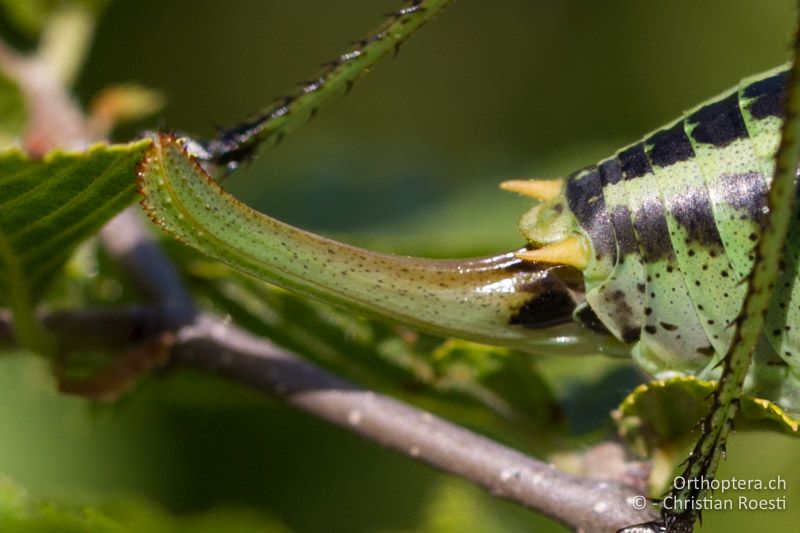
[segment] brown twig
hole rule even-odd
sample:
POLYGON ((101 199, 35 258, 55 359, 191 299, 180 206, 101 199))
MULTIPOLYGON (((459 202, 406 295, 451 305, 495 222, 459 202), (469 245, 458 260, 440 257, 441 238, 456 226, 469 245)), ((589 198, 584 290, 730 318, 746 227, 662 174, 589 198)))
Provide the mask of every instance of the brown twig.
MULTIPOLYGON (((637 510, 631 505, 638 492, 617 482, 584 478, 561 472, 554 467, 421 410, 380 394, 365 390, 307 362, 266 340, 255 336, 218 317, 200 313, 193 322, 178 330, 170 352, 174 363, 199 368, 265 392, 290 405, 439 470, 457 475, 483 487, 494 495, 519 503, 580 531, 609 531, 654 518, 649 510, 637 510)), ((82 343, 101 342, 108 347, 111 343, 101 332, 112 328, 123 333, 114 339, 122 348, 162 330, 157 309, 128 308, 119 310, 59 312, 43 316, 42 321, 57 337, 69 340, 80 336, 82 343)), ((0 313, 0 343, 11 342, 9 313, 0 313)))

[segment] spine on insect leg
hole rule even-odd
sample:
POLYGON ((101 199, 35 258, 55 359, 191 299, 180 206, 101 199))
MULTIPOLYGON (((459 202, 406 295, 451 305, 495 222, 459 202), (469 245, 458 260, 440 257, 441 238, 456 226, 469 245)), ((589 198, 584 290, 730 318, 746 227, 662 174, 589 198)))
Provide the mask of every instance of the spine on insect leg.
POLYGON ((576 270, 524 263, 512 253, 482 259, 452 260, 430 260, 381 254, 346 245, 296 228, 256 212, 239 202, 223 190, 186 153, 180 141, 170 136, 162 135, 156 139, 139 168, 138 186, 144 196, 143 205, 155 221, 182 241, 244 272, 294 291, 313 296, 434 333, 541 352, 594 353, 610 339, 606 336, 596 336, 573 325, 571 316, 582 287, 582 279, 576 270))
POLYGON ((398 52, 400 45, 414 33, 444 10, 453 0, 410 0, 405 6, 388 15, 388 19, 378 28, 335 59, 323 65, 323 69, 310 79, 301 83, 294 91, 275 102, 259 113, 233 128, 221 131, 217 137, 209 141, 194 141, 192 150, 202 160, 226 167, 229 172, 235 170, 241 162, 252 158, 259 145, 266 142, 278 143, 284 136, 315 115, 318 109, 336 96, 349 91, 355 81, 366 74, 371 67, 390 54, 398 52))

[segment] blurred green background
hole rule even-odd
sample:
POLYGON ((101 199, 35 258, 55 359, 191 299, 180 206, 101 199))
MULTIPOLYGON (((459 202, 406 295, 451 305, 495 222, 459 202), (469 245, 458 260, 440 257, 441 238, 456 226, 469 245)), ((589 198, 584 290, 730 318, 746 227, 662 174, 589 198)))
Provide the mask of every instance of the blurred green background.
MULTIPOLYGON (((447 256, 493 253, 519 245, 515 220, 530 204, 498 190, 497 182, 515 176, 557 176, 599 159, 749 75, 786 61, 795 12, 791 1, 531 1, 484 2, 461 0, 402 47, 398 57, 386 61, 315 119, 225 183, 228 188, 254 207, 284 220, 356 243, 394 252, 447 256)), ((19 356, 2 361, 0 376, 0 470, 37 496, 82 504, 143 499, 172 513, 191 514, 227 509, 227 529, 247 531, 279 523, 294 531, 562 531, 559 526, 338 430, 232 385, 185 370, 146 382, 137 392, 111 408, 57 396, 42 362, 19 356)), ((166 128, 211 136, 215 125, 231 125, 304 79, 378 24, 383 14, 399 6, 397 1, 115 0, 104 13, 77 92, 83 103, 108 84, 131 81, 161 90, 169 102, 157 119, 117 132, 121 141, 146 128, 166 128)), ((800 447, 795 439, 777 434, 743 433, 735 435, 720 476, 769 479, 780 473, 788 483, 786 512, 706 512, 703 531, 791 531, 800 519, 800 447)), ((596 390, 599 398, 620 398, 627 389, 609 384, 596 390)), ((571 388, 567 378, 553 387, 562 392, 571 388)), ((584 398, 575 410, 585 410, 593 400, 584 398)))

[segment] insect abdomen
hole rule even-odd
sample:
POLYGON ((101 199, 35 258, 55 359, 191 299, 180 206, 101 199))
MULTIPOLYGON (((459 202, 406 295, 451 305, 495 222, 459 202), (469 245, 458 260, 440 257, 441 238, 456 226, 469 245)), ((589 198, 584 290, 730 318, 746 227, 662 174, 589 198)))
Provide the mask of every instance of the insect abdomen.
MULTIPOLYGON (((712 369, 717 355, 726 353, 733 333, 731 325, 740 311, 745 289, 742 283, 753 264, 752 252, 759 235, 782 121, 785 75, 783 68, 743 81, 739 87, 691 111, 681 119, 603 161, 568 177, 565 192, 568 204, 595 252, 586 270, 587 303, 614 335, 630 342, 639 340, 633 354, 641 365, 655 375, 669 370, 701 374, 712 369)), ((787 244, 787 258, 778 293, 768 314, 759 361, 784 362, 796 368, 800 341, 793 326, 800 323, 800 287, 795 284, 799 237, 793 236, 787 244)))

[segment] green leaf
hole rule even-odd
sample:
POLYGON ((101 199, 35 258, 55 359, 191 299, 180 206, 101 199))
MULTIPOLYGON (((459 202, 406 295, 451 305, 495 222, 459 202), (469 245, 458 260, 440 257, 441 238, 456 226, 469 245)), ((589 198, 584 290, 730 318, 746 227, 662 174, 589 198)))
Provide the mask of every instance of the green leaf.
POLYGON ((23 345, 46 354, 51 348, 33 319, 33 306, 50 282, 61 269, 77 245, 100 229, 103 224, 131 203, 135 197, 134 184, 136 164, 150 144, 149 140, 123 145, 95 145, 85 152, 53 151, 39 161, 33 161, 16 149, 0 153, 0 291, 0 304, 9 305, 15 314, 18 336, 23 345))
MULTIPOLYGON (((711 399, 716 383, 702 380, 687 375, 669 379, 652 381, 636 388, 622 403, 613 415, 621 434, 632 447, 643 455, 651 455, 656 450, 676 450, 686 444, 697 424, 710 408, 711 399)), ((789 415, 773 402, 763 399, 744 396, 741 402, 741 410, 736 427, 768 427, 798 436, 799 420, 789 415)))
POLYGON ((8 78, 0 72, 0 148, 8 146, 21 136, 25 128, 27 116, 24 97, 17 84, 8 78))

